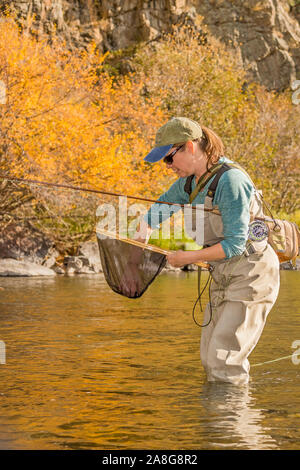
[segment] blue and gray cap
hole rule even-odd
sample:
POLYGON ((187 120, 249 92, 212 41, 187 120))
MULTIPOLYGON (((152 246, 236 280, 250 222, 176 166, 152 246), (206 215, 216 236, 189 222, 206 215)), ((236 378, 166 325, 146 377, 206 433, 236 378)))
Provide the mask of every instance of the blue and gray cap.
POLYGON ((158 161, 165 157, 168 152, 175 144, 197 139, 202 137, 203 131, 198 123, 190 119, 183 117, 173 117, 157 131, 155 142, 155 147, 147 155, 144 159, 145 161, 153 163, 158 161))

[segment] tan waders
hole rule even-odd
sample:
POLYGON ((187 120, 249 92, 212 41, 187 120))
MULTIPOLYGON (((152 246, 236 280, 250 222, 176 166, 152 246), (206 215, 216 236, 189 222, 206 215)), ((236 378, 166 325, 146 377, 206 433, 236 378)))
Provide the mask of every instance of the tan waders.
MULTIPOLYGON (((252 242, 244 254, 220 261, 212 262, 213 269, 212 273, 211 296, 212 318, 209 324, 202 329, 201 344, 200 348, 201 360, 206 372, 209 381, 221 381, 236 384, 244 384, 248 382, 250 365, 247 358, 256 345, 263 331, 267 316, 275 302, 279 291, 279 260, 271 246, 265 241, 257 243, 252 242)), ((206 245, 210 246, 223 239, 223 232, 222 217, 205 212, 204 222, 204 237, 206 245)), ((251 201, 250 210, 252 217, 263 215, 259 196, 255 193, 251 201)), ((210 304, 205 308, 203 324, 208 323, 210 316, 210 304)), ((206 197, 204 206, 211 209, 211 198, 206 197)))
MULTIPOLYGON (((279 289, 279 263, 278 258, 273 249, 267 244, 264 251, 244 256, 231 258, 226 262, 215 263, 214 269, 212 273, 213 281, 211 285, 211 296, 212 320, 202 331, 200 351, 201 359, 209 381, 223 381, 238 384, 248 383, 249 377, 249 366, 248 356, 256 345, 263 331, 267 316, 276 300, 279 289)), ((210 314, 210 308, 207 304, 204 315, 204 324, 208 322, 210 314)))

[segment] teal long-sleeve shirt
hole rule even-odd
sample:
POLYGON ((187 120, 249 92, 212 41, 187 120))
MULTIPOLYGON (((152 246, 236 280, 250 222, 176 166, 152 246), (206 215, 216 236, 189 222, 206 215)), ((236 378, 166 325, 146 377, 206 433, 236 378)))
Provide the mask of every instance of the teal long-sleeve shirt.
MULTIPOLYGON (((233 168, 223 174, 219 180, 214 198, 214 205, 217 205, 221 213, 224 239, 220 242, 227 258, 239 255, 244 252, 248 235, 248 229, 250 218, 250 202, 254 189, 253 185, 245 173, 238 169, 233 168)), ((158 201, 180 204, 189 204, 189 196, 184 190, 186 178, 179 178, 166 192, 159 197, 158 201)), ((157 203, 152 205, 145 217, 146 221, 151 228, 158 228, 160 223, 164 221, 180 208, 172 208, 171 214, 168 206, 157 203)), ((201 192, 198 193, 192 204, 193 205, 204 203, 208 188, 215 175, 207 183, 201 192)), ((221 163, 232 161, 222 156, 219 161, 221 163)), ((195 177, 192 182, 192 190, 196 187, 195 177)))

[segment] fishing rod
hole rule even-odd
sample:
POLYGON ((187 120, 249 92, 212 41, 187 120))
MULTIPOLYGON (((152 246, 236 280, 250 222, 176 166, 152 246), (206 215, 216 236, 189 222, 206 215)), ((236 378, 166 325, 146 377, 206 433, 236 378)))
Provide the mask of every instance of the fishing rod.
MULTIPOLYGON (((13 177, 0 174, 0 179, 1 179, 13 182, 17 182, 27 184, 35 184, 50 187, 60 188, 93 193, 97 194, 101 194, 113 196, 118 197, 126 197, 130 199, 140 200, 142 201, 154 203, 163 204, 174 206, 178 206, 182 208, 186 207, 186 204, 182 204, 163 201, 155 200, 139 196, 127 195, 125 194, 112 192, 104 190, 99 190, 87 188, 83 188, 76 186, 58 183, 52 183, 44 181, 13 177)), ((217 215, 221 214, 213 209, 203 208, 205 207, 189 206, 195 210, 201 210, 206 211, 217 215)))
POLYGON ((64 218, 73 219, 82 219, 95 218, 95 216, 93 215, 60 215, 50 216, 30 217, 20 217, 6 212, 4 213, 0 213, 0 218, 10 217, 14 219, 15 220, 22 221, 26 220, 29 221, 50 220, 59 218, 64 219, 64 218))

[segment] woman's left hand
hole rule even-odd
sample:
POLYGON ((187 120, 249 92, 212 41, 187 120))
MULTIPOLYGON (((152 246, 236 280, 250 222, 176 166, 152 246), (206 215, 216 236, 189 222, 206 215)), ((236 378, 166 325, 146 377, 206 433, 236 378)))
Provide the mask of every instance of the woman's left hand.
POLYGON ((180 267, 184 266, 188 264, 192 264, 194 262, 192 259, 190 252, 186 251, 178 250, 167 255, 167 259, 170 265, 174 267, 180 267))

